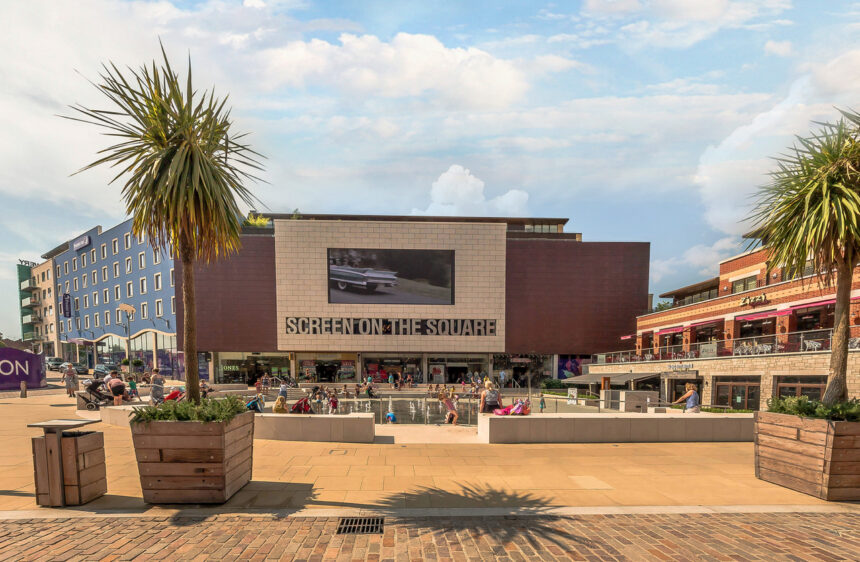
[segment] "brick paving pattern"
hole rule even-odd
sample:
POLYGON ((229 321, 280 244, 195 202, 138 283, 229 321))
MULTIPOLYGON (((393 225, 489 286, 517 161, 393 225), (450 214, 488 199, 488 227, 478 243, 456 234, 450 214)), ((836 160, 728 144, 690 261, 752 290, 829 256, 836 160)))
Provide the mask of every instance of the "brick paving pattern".
POLYGON ((86 518, 9 520, 0 522, 0 560, 411 560, 738 560, 856 560, 860 554, 860 513, 791 513, 735 514, 625 515, 417 518, 388 518, 382 535, 335 535, 338 518, 273 517, 239 517, 235 516, 135 518, 90 517, 86 518))

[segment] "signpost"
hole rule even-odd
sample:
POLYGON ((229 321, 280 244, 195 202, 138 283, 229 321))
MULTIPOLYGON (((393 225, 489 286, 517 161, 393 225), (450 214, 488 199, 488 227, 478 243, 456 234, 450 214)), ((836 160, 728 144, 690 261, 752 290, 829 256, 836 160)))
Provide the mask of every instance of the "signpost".
POLYGON ((572 405, 576 405, 578 397, 578 389, 574 387, 569 387, 568 389, 567 404, 572 405))

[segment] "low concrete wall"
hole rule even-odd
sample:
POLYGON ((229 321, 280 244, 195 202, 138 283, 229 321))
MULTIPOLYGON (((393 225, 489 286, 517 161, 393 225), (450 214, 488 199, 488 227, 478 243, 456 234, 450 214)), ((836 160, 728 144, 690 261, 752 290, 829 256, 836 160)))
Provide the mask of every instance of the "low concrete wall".
POLYGON ((754 414, 676 414, 672 413, 652 414, 619 413, 614 414, 541 414, 526 416, 496 416, 482 413, 478 420, 478 440, 487 443, 616 443, 639 442, 710 442, 753 441, 754 414))
MULTIPOLYGON (((256 413, 254 439, 357 443, 373 443, 375 436, 374 415, 370 413, 355 413, 347 415, 305 415, 256 413)), ((110 425, 128 426, 133 406, 108 406, 100 410, 101 421, 110 425)))
POLYGON ((256 415, 254 435, 255 439, 264 439, 294 441, 338 442, 351 443, 373 443, 375 436, 374 417, 373 413, 356 413, 345 415, 318 415, 272 414, 265 413, 256 415))

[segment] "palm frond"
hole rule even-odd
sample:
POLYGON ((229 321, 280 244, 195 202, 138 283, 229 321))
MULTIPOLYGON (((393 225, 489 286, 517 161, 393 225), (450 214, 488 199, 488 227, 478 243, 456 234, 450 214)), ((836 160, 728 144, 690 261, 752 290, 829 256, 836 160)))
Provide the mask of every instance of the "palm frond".
POLYGON ((256 200, 244 184, 248 181, 263 181, 255 174, 263 169, 261 163, 262 155, 245 143, 245 133, 234 133, 226 96, 221 100, 211 91, 196 92, 193 88, 190 56, 184 82, 171 65, 165 50, 161 44, 162 61, 138 68, 121 70, 113 63, 103 65, 98 82, 94 84, 111 104, 106 110, 72 105, 73 115, 64 117, 96 126, 117 142, 100 151, 97 159, 80 169, 77 173, 104 165, 117 169, 112 182, 123 180, 122 193, 127 213, 133 217, 133 232, 137 235, 145 234, 155 249, 188 251, 190 260, 210 261, 238 250, 242 218, 240 202, 253 207, 256 200))

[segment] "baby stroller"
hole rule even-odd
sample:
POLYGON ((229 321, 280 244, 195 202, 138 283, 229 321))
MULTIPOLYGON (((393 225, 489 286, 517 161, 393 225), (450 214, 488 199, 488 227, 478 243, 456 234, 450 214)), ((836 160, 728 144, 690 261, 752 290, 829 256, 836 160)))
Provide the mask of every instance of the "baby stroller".
POLYGON ((78 395, 84 401, 86 409, 92 411, 100 409, 100 407, 108 405, 113 403, 113 397, 101 391, 102 381, 98 379, 93 379, 86 383, 84 392, 78 395))
POLYGON ((306 414, 313 413, 309 399, 307 397, 303 397, 298 400, 291 408, 290 412, 298 414, 306 414))

